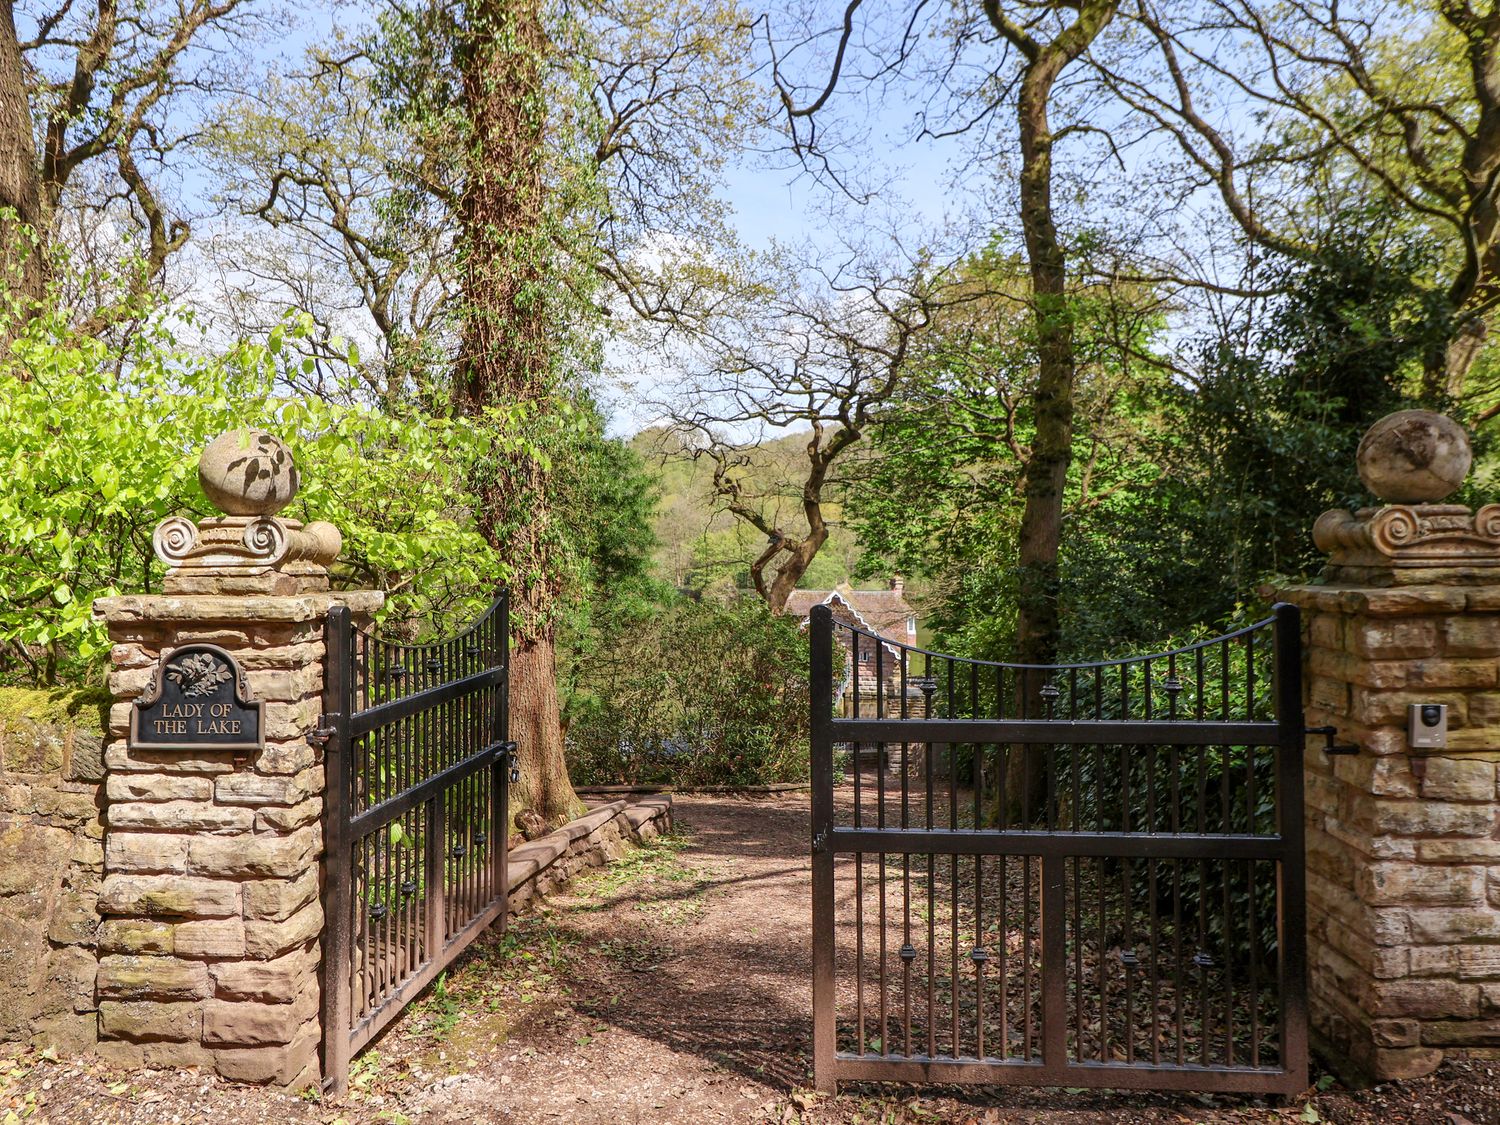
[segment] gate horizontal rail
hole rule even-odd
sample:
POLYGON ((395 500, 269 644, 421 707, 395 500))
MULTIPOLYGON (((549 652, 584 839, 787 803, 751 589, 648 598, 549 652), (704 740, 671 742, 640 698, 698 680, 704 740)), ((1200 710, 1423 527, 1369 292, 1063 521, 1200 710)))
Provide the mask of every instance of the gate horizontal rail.
POLYGON ((1281 733, 1277 723, 1249 722, 1146 722, 1043 720, 1011 720, 842 719, 832 721, 833 741, 907 743, 947 742, 960 743, 1066 744, 1071 742, 1093 744, 1128 745, 1275 745, 1281 733))
POLYGON ((993 1083, 1293 1094, 1306 1087, 1307 1063, 1300 624, 1296 608, 1280 605, 1268 620, 1170 652, 1086 664, 1032 666, 968 660, 904 646, 820 605, 811 612, 814 1066, 819 1089, 844 1080, 993 1083), (846 762, 849 783, 835 794, 835 761, 846 762))
POLYGON ((1185 833, 1157 835, 1019 830, 905 829, 856 829, 835 827, 831 835, 831 850, 842 853, 876 853, 900 855, 1018 855, 1072 857, 1196 858, 1211 850, 1222 859, 1283 859, 1292 847, 1278 836, 1185 833))

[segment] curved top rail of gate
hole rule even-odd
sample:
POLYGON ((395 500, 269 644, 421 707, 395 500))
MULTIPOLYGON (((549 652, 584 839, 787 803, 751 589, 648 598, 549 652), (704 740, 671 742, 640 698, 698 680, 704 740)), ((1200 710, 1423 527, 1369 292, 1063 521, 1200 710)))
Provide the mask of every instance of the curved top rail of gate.
POLYGON ((508 592, 502 587, 474 622, 448 637, 428 642, 401 642, 378 636, 373 629, 352 628, 355 706, 362 709, 402 699, 438 685, 486 671, 504 663, 505 632, 508 627, 508 592))
POLYGON ((836 618, 827 606, 814 608, 830 615, 833 640, 843 652, 843 668, 834 667, 835 694, 848 718, 873 719, 931 718, 1159 722, 1259 722, 1277 718, 1276 636, 1280 619, 1296 613, 1294 606, 1277 606, 1272 616, 1227 633, 1168 650, 1097 661, 1036 665, 986 660, 936 652, 891 640, 868 628, 836 618))

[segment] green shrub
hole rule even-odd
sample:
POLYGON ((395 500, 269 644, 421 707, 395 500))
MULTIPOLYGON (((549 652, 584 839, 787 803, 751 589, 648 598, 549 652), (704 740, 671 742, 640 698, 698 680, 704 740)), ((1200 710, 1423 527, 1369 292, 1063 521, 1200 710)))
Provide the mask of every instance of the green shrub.
POLYGON ((568 763, 574 784, 750 785, 803 780, 808 776, 808 640, 795 621, 771 616, 760 602, 724 605, 677 600, 664 604, 644 602, 613 606, 597 624, 592 650, 580 657, 568 710, 568 763))
POLYGON ((60 319, 43 316, 33 322, 0 361, 0 684, 83 683, 98 677, 109 643, 90 609, 94 597, 159 590, 163 567, 154 558, 150 536, 164 516, 212 514, 197 481, 196 462, 206 442, 233 426, 260 426, 286 439, 298 460, 304 487, 285 517, 328 520, 341 530, 345 546, 335 581, 392 592, 387 614, 409 634, 465 622, 489 598, 505 571, 501 560, 473 528, 468 483, 476 467, 514 443, 515 420, 497 416, 485 425, 416 411, 402 417, 362 404, 352 395, 311 396, 288 393, 286 334, 307 331, 306 321, 290 321, 263 344, 239 343, 214 356, 189 351, 161 321, 149 323, 123 346, 77 336, 60 319))

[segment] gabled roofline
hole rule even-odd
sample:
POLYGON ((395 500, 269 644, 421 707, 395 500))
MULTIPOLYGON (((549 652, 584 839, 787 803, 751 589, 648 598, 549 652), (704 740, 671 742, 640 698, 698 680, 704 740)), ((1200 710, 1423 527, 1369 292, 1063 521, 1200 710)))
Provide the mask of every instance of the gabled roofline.
POLYGON ((859 625, 871 635, 879 639, 882 645, 887 648, 896 659, 900 659, 901 646, 884 637, 880 630, 871 624, 858 610, 854 605, 835 588, 829 592, 828 597, 818 604, 823 605, 830 605, 836 599, 845 606, 855 618, 859 625))

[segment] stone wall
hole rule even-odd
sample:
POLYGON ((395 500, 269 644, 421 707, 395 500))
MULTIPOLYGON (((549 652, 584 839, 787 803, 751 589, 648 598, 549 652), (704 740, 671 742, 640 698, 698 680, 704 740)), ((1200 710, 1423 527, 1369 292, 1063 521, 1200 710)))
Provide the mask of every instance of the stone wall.
POLYGON ((586 868, 602 866, 621 857, 632 843, 641 843, 672 829, 672 796, 662 793, 632 801, 618 800, 590 809, 589 813, 549 834, 512 849, 507 855, 508 909, 511 916, 522 912, 586 868))
POLYGON ((0 688, 0 935, 0 1042, 28 1043, 72 1054, 92 1048, 96 1038, 94 983, 98 923, 97 902, 103 864, 100 782, 103 777, 98 709, 87 696, 0 688))
POLYGON ((1446 1049, 1500 1047, 1500 802, 1497 798, 1500 724, 1500 585, 1424 585, 1360 588, 1337 584, 1285 591, 1304 613, 1307 721, 1310 726, 1335 725, 1341 741, 1358 745, 1356 755, 1328 756, 1321 738, 1310 738, 1305 756, 1311 1013, 1315 1045, 1346 1072, 1382 1079, 1420 1075, 1434 1070, 1446 1049), (1407 706, 1416 702, 1448 705, 1448 748, 1423 752, 1408 747, 1407 706))

